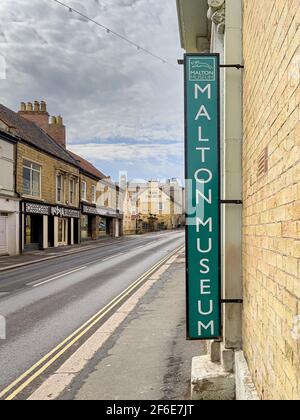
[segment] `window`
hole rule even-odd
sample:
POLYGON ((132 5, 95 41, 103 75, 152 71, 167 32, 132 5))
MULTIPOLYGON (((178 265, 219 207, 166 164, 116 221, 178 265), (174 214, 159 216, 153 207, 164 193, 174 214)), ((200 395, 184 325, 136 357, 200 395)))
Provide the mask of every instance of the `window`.
POLYGON ((64 178, 62 174, 58 174, 57 177, 57 202, 62 203, 64 202, 64 178))
POLYGON ((40 197, 41 195, 41 166, 39 165, 26 160, 24 160, 23 165, 23 193, 30 196, 35 197, 40 197))
POLYGON ((82 201, 86 201, 87 197, 87 185, 85 181, 82 181, 81 186, 81 199, 82 201))
POLYGON ((70 204, 75 204, 76 198, 76 184, 75 179, 71 179, 70 182, 70 204))
POLYGON ((160 212, 164 211, 164 204, 163 203, 159 203, 159 210, 160 212))
POLYGON ((96 186, 94 185, 92 185, 92 202, 95 203, 96 203, 97 199, 96 194, 96 186))

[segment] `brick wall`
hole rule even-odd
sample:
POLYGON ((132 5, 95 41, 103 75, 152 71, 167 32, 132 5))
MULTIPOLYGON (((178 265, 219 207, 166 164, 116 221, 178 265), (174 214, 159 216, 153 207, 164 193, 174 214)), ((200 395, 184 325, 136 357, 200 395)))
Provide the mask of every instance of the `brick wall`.
POLYGON ((244 181, 244 236, 243 243, 244 289, 244 343, 245 353, 260 396, 264 399, 300 399, 300 319, 298 323, 298 334, 292 334, 293 325, 300 313, 300 176, 299 73, 300 58, 299 39, 300 5, 299 0, 244 0, 244 51, 245 67, 244 90, 244 149, 243 153, 244 181))
MULTIPOLYGON (((56 204, 56 174, 61 171, 67 174, 67 177, 65 183, 65 201, 69 201, 69 176, 74 176, 78 181, 79 175, 79 171, 77 168, 62 161, 54 158, 31 147, 30 147, 23 143, 19 142, 17 146, 18 155, 17 160, 17 192, 21 194, 24 198, 23 189, 23 163, 24 159, 38 164, 41 166, 41 200, 50 204, 56 204)), ((79 207, 79 194, 77 191, 77 199, 74 207, 79 207)), ((33 197, 34 200, 39 200, 35 197, 33 197)), ((66 203, 60 203, 65 205, 66 203)))

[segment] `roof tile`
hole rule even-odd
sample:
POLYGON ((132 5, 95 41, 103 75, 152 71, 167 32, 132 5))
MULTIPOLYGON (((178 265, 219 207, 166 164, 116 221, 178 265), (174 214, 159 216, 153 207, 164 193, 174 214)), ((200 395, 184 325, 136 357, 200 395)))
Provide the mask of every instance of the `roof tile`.
POLYGON ((34 123, 27 120, 18 114, 4 106, 5 105, 0 104, 0 120, 4 122, 8 127, 12 129, 13 134, 24 140, 43 151, 52 155, 69 163, 73 165, 78 166, 77 162, 71 155, 71 154, 58 144, 46 133, 34 123))

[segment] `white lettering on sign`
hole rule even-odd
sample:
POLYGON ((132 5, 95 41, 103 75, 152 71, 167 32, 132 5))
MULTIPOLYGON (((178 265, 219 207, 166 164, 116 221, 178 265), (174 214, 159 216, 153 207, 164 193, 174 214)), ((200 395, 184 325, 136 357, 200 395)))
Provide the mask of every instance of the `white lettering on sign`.
POLYGON ((206 184, 212 181, 213 176, 212 172, 208 169, 198 169, 195 174, 195 178, 198 183, 206 184), (206 180, 200 177, 201 172, 202 173, 204 173, 208 174, 208 179, 206 179, 206 180))
POLYGON ((201 274, 208 274, 210 272, 210 268, 208 264, 209 264, 210 260, 208 259, 201 259, 200 262, 200 266, 202 269, 200 271, 201 274))
MULTIPOLYGON (((205 185, 209 187, 213 180, 213 173, 209 169, 201 168, 195 172, 194 177, 196 181, 196 205, 206 202, 208 205, 212 205, 212 188, 207 188, 205 192, 203 188, 199 188, 199 184, 203 186, 205 185)), ((214 300, 207 301, 207 296, 212 295, 211 282, 211 278, 200 280, 200 298, 198 301, 198 311, 200 315, 209 317, 214 312, 214 300)), ((199 157, 202 164, 205 164, 212 148, 209 145, 210 139, 205 134, 201 125, 198 128, 198 139, 199 143, 206 142, 206 147, 199 146, 195 148, 195 152, 200 153, 199 157)), ((205 228, 210 235, 213 231, 213 217, 207 218, 203 217, 196 217, 196 227, 197 233, 201 235, 205 228)), ((211 252, 213 248, 213 242, 212 237, 208 237, 205 244, 200 236, 197 240, 196 246, 199 255, 207 254, 211 252)), ((200 95, 207 95, 209 101, 212 99, 212 87, 210 83, 202 87, 195 83, 194 94, 195 101, 199 99, 200 95)), ((215 322, 212 320, 206 322, 198 322, 198 333, 201 337, 204 331, 211 331, 211 335, 215 335, 215 322)), ((199 262, 200 268, 200 274, 210 275, 211 270, 211 262, 209 258, 201 258, 199 262)), ((207 108, 203 105, 201 105, 195 117, 195 122, 205 117, 208 121, 212 121, 207 108)))
POLYGON ((212 238, 209 238, 208 243, 208 245, 207 249, 202 249, 201 244, 201 238, 197 238, 197 249, 199 253, 204 253, 202 254, 210 253, 212 249, 212 238))
POLYGON ((208 147, 197 147, 196 150, 201 152, 201 162, 204 163, 205 163, 206 159, 206 155, 205 154, 206 152, 212 150, 208 147))
POLYGON ((203 305, 202 301, 198 301, 198 310, 199 314, 204 316, 208 316, 212 314, 214 309, 213 301, 211 299, 209 302, 209 309, 205 311, 203 309, 203 305))
POLYGON ((210 122, 211 120, 211 118, 209 114, 204 105, 201 105, 201 106, 196 116, 195 121, 197 121, 200 117, 204 117, 207 118, 210 122))
POLYGON ((211 290, 210 279, 203 279, 201 280, 200 281, 200 294, 203 295, 211 295, 211 290))
POLYGON ((211 84, 206 85, 204 88, 201 88, 201 86, 197 84, 195 84, 195 99, 198 100, 199 95, 199 91, 202 95, 203 94, 207 91, 208 91, 208 99, 211 99, 211 84))
POLYGON ((202 129, 202 128, 200 125, 198 128, 198 141, 201 142, 209 142, 209 139, 207 138, 203 138, 202 129))
POLYGON ((199 321, 198 324, 198 335, 201 336, 202 336, 203 332, 202 333, 203 329, 207 331, 208 330, 210 329, 211 331, 211 335, 214 336, 215 334, 215 325, 213 320, 206 325, 203 323, 199 321))
POLYGON ((201 199, 205 200, 208 204, 212 204, 212 193, 211 188, 208 192, 208 197, 206 197, 202 191, 197 190, 196 193, 196 204, 198 205, 200 203, 201 199))
POLYGON ((212 218, 210 218, 204 222, 200 218, 196 218, 197 233, 200 233, 200 226, 205 227, 208 225, 209 225, 209 232, 211 233, 213 230, 213 223, 212 218))

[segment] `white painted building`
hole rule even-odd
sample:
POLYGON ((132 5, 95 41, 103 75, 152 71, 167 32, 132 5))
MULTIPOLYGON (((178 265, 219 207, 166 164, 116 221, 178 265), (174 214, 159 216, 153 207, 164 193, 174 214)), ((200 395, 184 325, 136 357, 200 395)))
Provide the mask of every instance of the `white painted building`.
POLYGON ((6 133, 0 132, 0 256, 7 255, 19 255, 19 220, 20 214, 19 199, 16 198, 15 191, 15 147, 16 147, 14 139, 6 133))

